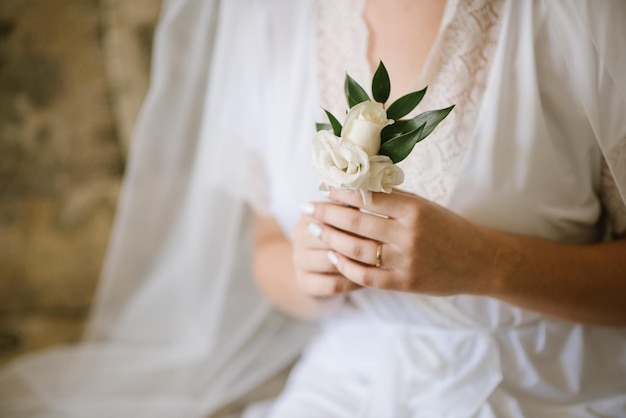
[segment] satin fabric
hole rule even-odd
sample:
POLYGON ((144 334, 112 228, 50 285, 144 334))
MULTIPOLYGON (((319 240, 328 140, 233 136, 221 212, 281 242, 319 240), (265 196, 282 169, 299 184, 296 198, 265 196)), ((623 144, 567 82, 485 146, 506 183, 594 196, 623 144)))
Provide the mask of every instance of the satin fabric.
MULTIPOLYGON (((321 335, 315 338, 268 416, 274 418, 297 416, 354 417, 481 417, 626 416, 626 329, 586 326, 560 321, 488 298, 464 295, 440 298, 364 289, 351 293, 345 311, 325 322, 321 335)), ((620 150, 626 140, 624 97, 618 84, 624 82, 610 66, 617 61, 603 58, 601 53, 617 54, 618 46, 607 49, 606 33, 621 33, 621 28, 600 28, 598 22, 626 22, 624 5, 605 3, 591 13, 586 2, 504 2, 501 14, 501 27, 484 94, 473 131, 457 133, 471 136, 455 185, 444 204, 471 221, 490 228, 572 244, 588 244, 602 240, 602 209, 599 193, 603 158, 607 159, 618 183, 624 183, 614 162, 626 157, 620 150)), ((275 184, 286 175, 280 164, 270 170, 269 184, 275 184)), ((281 209, 274 215, 285 220, 281 209)))
MULTIPOLYGON (((203 417, 257 385, 292 361, 316 332, 314 328, 276 313, 256 290, 250 272, 251 204, 276 216, 286 233, 295 225, 298 203, 316 198, 316 178, 309 166, 310 143, 319 114, 315 64, 315 14, 311 1, 267 0, 166 0, 156 37, 151 90, 137 126, 127 177, 104 273, 85 341, 77 346, 38 353, 7 365, 0 374, 0 417, 203 417)), ((571 192, 577 183, 587 192, 602 154, 607 159, 623 197, 626 189, 623 152, 626 131, 626 68, 620 44, 625 37, 624 2, 507 1, 506 23, 476 136, 449 207, 478 223, 514 232, 579 243, 597 240, 597 230, 589 224, 600 208, 589 193, 576 197, 571 192), (537 39, 548 39, 558 56, 545 56, 537 39), (516 158, 508 157, 502 140, 520 147, 516 158), (544 79, 543 65, 564 71, 544 79), (551 83, 567 87, 564 97, 549 88, 551 83), (576 124, 568 126, 568 111, 577 115, 576 124), (547 194, 543 181, 560 186, 547 194), (559 100, 546 101, 545 91, 559 100)), ((320 386, 317 365, 342 366, 355 417, 394 411, 395 416, 579 416, 624 416, 624 330, 567 324, 481 298, 431 299, 421 305, 429 325, 386 317, 388 294, 363 293, 361 303, 328 322, 319 338, 313 340, 277 408, 295 408, 302 417, 301 404, 289 394, 301 394, 301 380, 320 386), (352 385, 353 371, 366 374, 366 386, 352 385), (332 354, 355 362, 333 361, 332 354), (385 358, 388 349, 397 355, 385 358)), ((312 406, 336 408, 337 397, 321 397, 312 406)))
MULTIPOLYGON (((79 344, 27 355, 5 366, 0 373, 0 417, 79 418, 142 417, 202 418, 258 385, 293 361, 313 332, 312 325, 297 322, 273 310, 257 289, 250 273, 251 219, 248 164, 255 152, 246 148, 267 134, 264 128, 262 95, 257 86, 250 87, 252 71, 263 66, 256 62, 281 53, 283 62, 280 90, 290 88, 290 73, 307 78, 306 65, 296 60, 294 69, 288 61, 299 53, 299 48, 313 41, 310 8, 304 3, 277 2, 267 9, 262 1, 236 0, 166 0, 155 38, 150 90, 136 126, 121 198, 105 266, 84 340, 79 344), (275 50, 271 55, 265 34, 273 26, 279 31, 275 50)), ((300 93, 290 101, 293 111, 302 99, 310 110, 316 105, 300 93)), ((256 80, 268 78, 265 73, 257 73, 256 80)))

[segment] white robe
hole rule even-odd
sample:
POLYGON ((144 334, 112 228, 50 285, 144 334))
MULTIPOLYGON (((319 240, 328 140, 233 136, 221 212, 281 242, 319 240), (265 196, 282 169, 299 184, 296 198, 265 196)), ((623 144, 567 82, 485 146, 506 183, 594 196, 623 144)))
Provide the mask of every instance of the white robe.
MULTIPOLYGON (((313 341, 293 373, 286 390, 270 413, 269 417, 485 417, 626 416, 626 329, 583 326, 551 318, 489 298, 473 296, 433 297, 366 289, 351 294, 343 311, 325 320, 322 333, 313 341)), ((461 154, 422 174, 425 183, 432 173, 437 182, 453 185, 445 193, 431 197, 474 223, 499 230, 567 243, 586 244, 599 241, 603 235, 601 190, 603 151, 598 141, 598 126, 610 126, 617 138, 626 141, 623 95, 610 89, 615 88, 596 46, 580 41, 572 52, 570 33, 561 26, 578 5, 553 2, 504 2, 500 11, 497 39, 481 98, 470 127, 456 121, 457 132, 448 132, 442 123, 443 135, 431 137, 413 151, 422 156, 405 161, 405 172, 436 153, 461 154), (619 103, 598 123, 585 113, 594 99, 604 103, 619 103), (569 60, 580 61, 584 57, 589 74, 576 73, 569 60), (449 141, 445 149, 435 141, 449 141), (451 151, 456 143, 467 144, 451 151)), ((286 235, 293 224, 295 207, 294 190, 314 182, 295 174, 280 161, 297 160, 293 148, 271 134, 268 144, 263 144, 270 186, 272 213, 282 222, 286 235)), ((458 61, 469 59, 460 51, 442 58, 453 71, 437 81, 453 80, 458 61)), ((443 26, 460 17, 456 2, 449 0, 443 26)), ((359 45, 336 46, 345 40, 337 38, 329 48, 342 53, 359 45)), ((456 69, 456 77, 468 77, 468 86, 479 76, 456 69)), ((446 96, 446 85, 430 88, 428 94, 446 96)), ((456 106, 456 119, 464 119, 471 110, 456 106)), ((615 7, 618 20, 626 24, 625 7, 615 7)), ((418 191, 429 192, 419 179, 411 179, 418 191)), ((602 19, 589 11, 577 19, 602 19)), ((329 85, 317 85, 320 92, 328 91, 329 85)), ((435 97, 430 103, 447 106, 435 97)), ((296 164, 306 165, 306 156, 296 164)), ((464 36, 477 35, 468 29, 464 36)))
MULTIPOLYGON (((55 350, 14 362, 0 372, 0 417, 99 418, 119 417, 202 418, 281 369, 297 355, 312 334, 311 328, 274 312, 255 289, 249 269, 251 215, 243 200, 264 201, 286 232, 294 226, 300 202, 317 198, 316 179, 307 161, 320 101, 315 69, 315 13, 310 0, 167 0, 157 34, 151 90, 138 123, 125 186, 105 271, 86 340, 74 348, 55 350), (250 165, 262 161, 271 185, 261 196, 250 197, 250 165), (262 159, 248 159, 246 146, 262 159)), ((275 416, 475 416, 625 416, 626 358, 625 329, 581 326, 553 320, 489 299, 463 296, 438 299, 404 295, 387 302, 388 292, 365 291, 338 317, 327 321, 320 336, 314 338, 275 412, 275 416), (413 297, 419 299, 408 321, 391 308, 398 299, 410 304, 413 297)), ((503 27, 476 130, 448 206, 474 222, 503 230, 580 243, 596 240, 599 205, 595 190, 601 155, 605 156, 623 198, 626 194, 626 55, 619 52, 626 35, 623 1, 507 1, 503 27), (540 30, 540 22, 548 22, 550 37, 540 30), (544 70, 560 70, 546 77, 544 70)))

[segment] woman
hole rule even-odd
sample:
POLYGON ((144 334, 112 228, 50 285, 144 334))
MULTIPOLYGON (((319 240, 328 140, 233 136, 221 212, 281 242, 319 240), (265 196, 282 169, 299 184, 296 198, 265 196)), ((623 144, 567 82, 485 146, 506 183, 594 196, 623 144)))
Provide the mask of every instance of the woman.
POLYGON ((75 350, 48 353, 13 364, 0 377, 0 416, 91 417, 127 416, 202 417, 250 389, 290 362, 312 336, 312 329, 272 310, 254 290, 247 260, 254 259, 254 278, 271 302, 296 316, 322 318, 321 332, 310 341, 286 388, 267 414, 272 417, 534 416, 618 416, 626 414, 625 315, 620 303, 624 288, 624 240, 600 243, 603 206, 615 234, 623 234, 624 152, 626 95, 625 64, 617 50, 624 35, 624 6, 618 2, 577 2, 415 1, 186 1, 167 1, 156 42, 153 87, 140 120, 112 246, 87 340, 75 350), (332 190, 329 202, 320 198, 309 162, 315 122, 322 120, 321 105, 339 115, 344 109, 342 82, 346 70, 364 85, 379 57, 389 66, 394 97, 428 83, 423 110, 457 104, 451 116, 402 163, 408 181, 390 195, 376 194, 368 210, 389 216, 388 220, 353 209, 363 204, 350 193, 332 190))
MULTIPOLYGON (((623 301, 626 294, 625 208, 605 165, 593 122, 583 117, 586 105, 576 90, 593 79, 572 74, 559 32, 560 14, 591 5, 553 5, 525 2, 366 1, 318 2, 318 80, 324 106, 341 115, 343 68, 366 83, 381 57, 390 72, 395 97, 430 84, 423 110, 457 104, 452 116, 403 163, 407 181, 390 195, 375 194, 369 206, 355 193, 332 189, 328 202, 307 203, 288 240, 275 218, 258 215, 254 272, 262 290, 277 306, 299 317, 323 317, 324 329, 307 351, 271 413, 270 417, 434 416, 626 416, 626 312, 623 301), (607 210, 615 240, 602 243, 602 206, 607 210), (281 260, 293 257, 294 267, 287 270, 281 260)), ((603 12, 588 10, 576 17, 598 24, 603 12)), ((580 60, 600 62, 603 58, 574 50, 580 60)), ((600 76, 597 94, 610 94, 604 82, 600 76)), ((624 23, 626 11, 620 6, 612 12, 624 23)), ((617 134, 624 150, 624 126, 617 134)))

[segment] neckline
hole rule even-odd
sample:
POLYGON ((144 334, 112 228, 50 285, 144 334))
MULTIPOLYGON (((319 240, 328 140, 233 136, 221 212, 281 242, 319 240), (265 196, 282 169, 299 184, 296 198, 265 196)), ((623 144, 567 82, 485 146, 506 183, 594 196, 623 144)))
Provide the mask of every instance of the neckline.
MULTIPOLYGON (((433 74, 438 62, 442 45, 445 37, 445 33, 455 15, 459 0, 447 0, 445 6, 437 34, 420 72, 411 85, 409 91, 420 89, 424 87, 432 81, 433 74)), ((369 58, 370 32, 365 17, 365 8, 368 0, 360 0, 358 13, 356 13, 361 31, 362 38, 360 43, 362 48, 364 49, 360 55, 361 59, 359 65, 363 74, 367 74, 370 81, 376 69, 371 66, 369 58)))

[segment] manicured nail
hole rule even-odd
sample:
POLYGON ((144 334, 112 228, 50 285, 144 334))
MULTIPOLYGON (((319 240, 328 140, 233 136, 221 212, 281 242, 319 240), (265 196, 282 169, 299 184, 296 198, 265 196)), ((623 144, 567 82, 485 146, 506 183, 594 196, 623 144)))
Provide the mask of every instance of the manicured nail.
POLYGON ((321 193, 320 194, 325 197, 327 198, 330 197, 330 190, 323 190, 319 192, 321 193))
POLYGON ((327 254, 327 256, 329 260, 332 264, 336 266, 338 262, 338 258, 335 252, 331 251, 330 250, 327 254))
POLYGON ((320 237, 322 233, 322 229, 319 225, 314 223, 310 223, 308 226, 308 230, 310 234, 317 238, 319 238, 320 237))
POLYGON ((300 211, 305 214, 308 215, 313 215, 315 211, 315 205, 312 203, 304 203, 300 205, 300 211))

